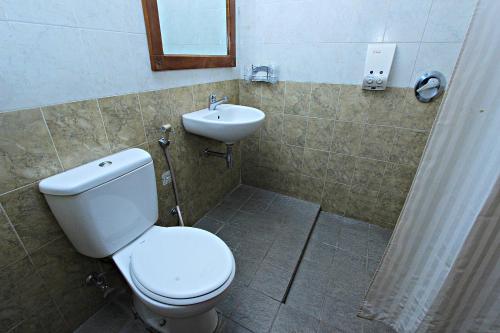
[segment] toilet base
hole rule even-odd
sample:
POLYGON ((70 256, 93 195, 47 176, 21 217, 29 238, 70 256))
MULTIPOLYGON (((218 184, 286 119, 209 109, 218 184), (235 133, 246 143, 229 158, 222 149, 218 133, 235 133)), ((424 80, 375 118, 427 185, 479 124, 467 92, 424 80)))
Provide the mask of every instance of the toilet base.
POLYGON ((161 333, 190 333, 194 332, 201 333, 212 333, 216 330, 218 323, 218 315, 214 308, 199 315, 181 318, 167 318, 155 313, 145 306, 138 297, 137 298, 134 294, 133 301, 135 309, 140 318, 149 326, 161 333))

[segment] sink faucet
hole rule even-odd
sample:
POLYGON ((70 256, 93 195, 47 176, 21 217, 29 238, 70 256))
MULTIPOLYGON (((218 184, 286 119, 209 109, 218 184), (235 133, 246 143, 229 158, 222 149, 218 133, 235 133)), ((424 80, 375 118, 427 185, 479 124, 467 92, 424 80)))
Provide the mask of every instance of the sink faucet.
POLYGON ((217 101, 217 98, 215 94, 211 94, 209 97, 209 105, 208 109, 211 110, 216 110, 217 106, 221 104, 229 102, 228 101, 228 97, 226 96, 224 96, 221 100, 217 101))

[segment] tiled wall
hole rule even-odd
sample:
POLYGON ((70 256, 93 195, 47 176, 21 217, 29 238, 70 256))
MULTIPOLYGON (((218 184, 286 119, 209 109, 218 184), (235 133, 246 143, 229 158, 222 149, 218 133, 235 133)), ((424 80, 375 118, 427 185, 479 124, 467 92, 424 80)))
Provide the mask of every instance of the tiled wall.
POLYGON ((91 259, 77 253, 62 232, 38 189, 38 181, 44 178, 106 155, 131 147, 139 147, 149 151, 153 156, 157 173, 161 224, 170 225, 177 222, 166 211, 174 205, 171 186, 162 186, 158 177, 166 168, 162 153, 156 142, 160 135, 158 128, 163 123, 173 123, 175 133, 170 137, 174 142, 171 148, 186 221, 189 226, 218 202, 223 195, 240 183, 239 145, 235 147, 236 166, 229 171, 222 159, 200 157, 200 151, 206 147, 223 150, 225 145, 186 133, 181 126, 181 114, 205 107, 210 92, 228 95, 233 103, 238 103, 238 82, 234 80, 214 83, 91 100, 4 113, 0 113, 0 251, 0 332, 70 332, 99 308, 103 301, 101 293, 93 288, 83 287, 83 279, 92 271, 108 271, 114 286, 121 286, 120 276, 111 263, 91 259))
POLYGON ((275 85, 247 83, 240 80, 240 104, 261 108, 266 114, 265 124, 259 132, 242 143, 242 182, 321 203, 323 210, 342 214, 386 227, 392 228, 396 222, 410 186, 439 106, 440 100, 427 104, 417 102, 412 89, 390 88, 383 92, 363 91, 359 86, 292 82, 280 82, 275 85))
POLYGON ((416 79, 424 71, 437 70, 442 71, 449 80, 469 24, 477 0, 380 0, 376 1, 370 0, 249 0, 237 2, 239 12, 238 23, 238 44, 239 64, 264 64, 272 62, 280 67, 281 80, 289 81, 318 82, 341 84, 361 84, 368 43, 397 43, 397 49, 389 81, 389 86, 400 87, 412 87, 416 79))

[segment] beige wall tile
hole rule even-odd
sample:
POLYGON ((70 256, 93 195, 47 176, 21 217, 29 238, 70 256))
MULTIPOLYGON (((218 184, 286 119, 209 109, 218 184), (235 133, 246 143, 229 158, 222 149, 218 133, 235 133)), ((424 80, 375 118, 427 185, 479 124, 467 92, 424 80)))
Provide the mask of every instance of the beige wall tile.
POLYGON ((372 124, 393 126, 397 126, 400 124, 403 112, 404 98, 406 90, 401 88, 388 88, 384 91, 376 91, 372 92, 368 114, 368 123, 372 124))
POLYGON ((259 161, 259 140, 251 139, 246 139, 241 142, 241 150, 242 148, 241 155, 242 163, 245 167, 247 165, 250 166, 257 166, 259 161))
POLYGON ((390 161, 397 163, 417 166, 424 150, 428 135, 426 132, 419 132, 410 130, 402 129, 398 129, 396 135, 394 146, 391 152, 390 157, 390 161))
POLYGON ((260 109, 261 108, 262 92, 262 84, 253 82, 251 83, 241 80, 239 86, 239 101, 241 105, 252 107, 260 109))
POLYGON ((337 114, 337 119, 343 121, 350 121, 363 123, 367 122, 370 103, 371 92, 363 91, 360 86, 348 85, 343 85, 340 90, 339 103, 339 108, 337 114))
POLYGON ((161 125, 170 123, 171 125, 173 118, 171 109, 170 90, 159 90, 161 91, 156 91, 141 93, 138 95, 144 122, 145 130, 148 142, 156 144, 157 140, 164 135, 159 129, 161 125))
POLYGON ((393 143, 395 133, 395 129, 392 127, 379 126, 375 126, 367 125, 364 130, 359 156, 364 157, 380 160, 387 161, 389 157, 393 143))
POLYGON ((340 89, 340 85, 328 84, 320 84, 312 83, 312 89, 311 98, 309 115, 313 117, 326 118, 330 118, 335 119, 336 117, 340 89))
POLYGON ((273 141, 267 141, 263 140, 260 142, 259 153, 260 151, 259 162, 259 166, 262 166, 272 168, 277 168, 280 163, 280 159, 281 155, 282 145, 273 141))
POLYGON ((87 101, 77 102, 41 108, 43 113, 57 150, 62 163, 65 169, 74 167, 110 154, 110 146, 107 138, 99 108, 96 100, 91 100, 87 101))
POLYGON ((387 163, 385 162, 370 159, 362 158, 356 158, 354 171, 352 183, 362 185, 367 188, 377 190, 379 189, 381 184, 384 173, 387 163))
POLYGON ((416 166, 401 165, 392 163, 388 163, 384 175, 382 179, 381 188, 381 192, 387 192, 391 193, 398 192, 407 192, 410 188, 414 177, 416 172, 416 166))
POLYGON ((387 228, 393 228, 395 225, 402 209, 405 201, 406 195, 402 193, 400 194, 394 194, 385 194, 379 195, 371 221, 373 223, 381 226, 387 228))
POLYGON ((401 119, 400 126, 402 127, 419 130, 430 130, 436 117, 443 98, 442 95, 435 100, 429 103, 422 103, 417 100, 413 92, 413 88, 409 88, 406 93, 404 104, 403 113, 401 119))
POLYGON ((146 141, 144 127, 138 97, 135 93, 128 95, 103 98, 98 100, 109 140, 111 145, 111 150, 115 152, 129 147, 138 145, 146 141))
POLYGON ((280 143, 283 139, 283 128, 284 118, 283 114, 276 113, 276 114, 271 113, 267 114, 265 119, 264 124, 261 129, 261 139, 264 140, 272 141, 280 143))
POLYGON ((172 116, 172 123, 177 131, 183 130, 182 123, 182 115, 190 112, 195 111, 194 99, 192 86, 185 87, 181 87, 177 88, 169 89, 170 97, 170 101, 172 116))
POLYGON ((310 98, 311 94, 311 83, 296 82, 286 81, 285 98, 285 113, 293 115, 301 115, 303 116, 308 115, 309 111, 310 98))
POLYGON ((369 189, 362 185, 353 185, 350 190, 349 197, 346 207, 345 215, 354 218, 362 220, 362 221, 371 222, 372 216, 376 209, 377 201, 377 191, 369 189))
POLYGON ((361 147, 362 138, 365 125, 357 123, 336 121, 335 124, 333 134, 331 151, 335 153, 347 154, 355 156, 359 154, 361 147))
POLYGON ((334 125, 334 121, 330 119, 314 118, 309 118, 308 123, 306 139, 306 147, 316 149, 328 151, 330 150, 334 125))
POLYGON ((63 170, 62 169, 50 137, 49 132, 43 119, 40 109, 30 109, 21 111, 2 113, 0 115, 0 194, 47 177, 63 170))
POLYGON ((328 165, 327 174, 327 180, 331 182, 341 183, 346 184, 351 184, 352 178, 354 172, 355 166, 355 158, 351 156, 339 154, 331 154, 328 165))
POLYGON ((328 165, 329 156, 329 152, 325 151, 309 149, 304 149, 303 173, 310 177, 319 178, 323 179, 326 174, 326 172, 328 165))
POLYGON ((300 185, 298 191, 298 197, 301 199, 312 202, 319 203, 321 202, 322 194, 324 185, 324 181, 320 179, 316 178, 309 177, 305 175, 300 175, 299 178, 300 185))
POLYGON ((287 145, 282 145, 281 152, 281 156, 279 164, 281 170, 289 172, 300 173, 301 171, 304 155, 304 148, 300 147, 293 146, 287 145))
POLYGON ((284 138, 285 143, 292 145, 299 146, 304 146, 306 137, 307 127, 308 118, 306 117, 295 116, 289 115, 285 115, 284 122, 284 138))
POLYGON ((223 96, 228 96, 228 92, 224 91, 224 86, 222 82, 214 82, 212 83, 199 84, 193 86, 194 110, 199 110, 207 108, 209 104, 209 96, 215 93, 217 100, 223 99, 223 96))
POLYGON ((263 111, 267 114, 273 113, 282 114, 284 113, 285 82, 279 82, 275 84, 262 84, 262 102, 261 106, 263 111))
POLYGON ((0 261, 0 270, 7 265, 17 261, 27 255, 21 243, 18 239, 13 228, 10 224, 8 220, 1 207, 0 208, 0 254, 1 252, 0 261))
POLYGON ((346 209, 347 202, 349 194, 349 185, 327 181, 325 184, 324 192, 321 204, 322 209, 331 212, 340 214, 344 214, 346 209))
POLYGON ((38 184, 33 184, 0 196, 0 201, 21 239, 28 251, 31 253, 46 244, 63 235, 62 231, 50 210, 43 196, 38 189, 38 184))

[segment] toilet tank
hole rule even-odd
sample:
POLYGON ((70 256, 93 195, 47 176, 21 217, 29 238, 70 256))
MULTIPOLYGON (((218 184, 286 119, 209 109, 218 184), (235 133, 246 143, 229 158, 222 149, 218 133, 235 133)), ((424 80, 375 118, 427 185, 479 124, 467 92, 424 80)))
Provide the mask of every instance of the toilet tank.
POLYGON ((109 256, 125 246, 148 229, 158 220, 158 206, 156 186, 153 162, 151 156, 146 151, 134 148, 111 155, 42 180, 39 185, 40 192, 44 194, 50 208, 63 230, 75 248, 81 253, 87 256, 98 258, 109 256))

